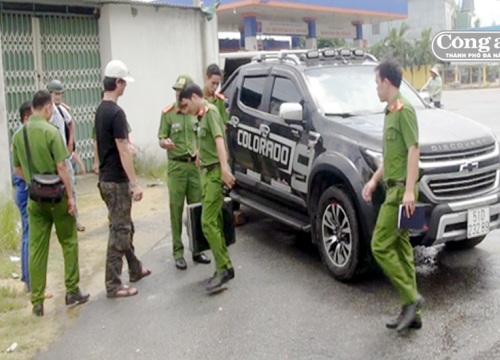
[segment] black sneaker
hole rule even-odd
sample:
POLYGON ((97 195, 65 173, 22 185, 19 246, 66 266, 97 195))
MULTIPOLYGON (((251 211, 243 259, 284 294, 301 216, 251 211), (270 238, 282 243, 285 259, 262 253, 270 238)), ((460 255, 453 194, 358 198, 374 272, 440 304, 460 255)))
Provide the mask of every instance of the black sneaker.
POLYGON ((36 304, 33 306, 32 313, 36 316, 40 317, 44 315, 44 311, 43 304, 41 303, 37 304, 36 304))
POLYGON ((75 306, 86 303, 89 299, 90 295, 88 294, 83 295, 79 289, 74 293, 67 293, 66 296, 65 301, 67 306, 75 306))

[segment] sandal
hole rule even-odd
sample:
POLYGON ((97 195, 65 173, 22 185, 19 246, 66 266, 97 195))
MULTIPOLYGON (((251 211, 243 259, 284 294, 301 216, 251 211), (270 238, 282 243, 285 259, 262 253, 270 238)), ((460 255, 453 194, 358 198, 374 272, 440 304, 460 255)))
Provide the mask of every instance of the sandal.
POLYGON ((107 296, 109 298, 118 298, 134 296, 138 294, 138 290, 135 288, 130 288, 130 287, 126 285, 122 285, 118 290, 111 294, 108 293, 107 296))
POLYGON ((151 270, 147 268, 143 267, 142 266, 141 273, 137 276, 130 276, 130 282, 137 282, 143 278, 148 276, 151 275, 151 270))

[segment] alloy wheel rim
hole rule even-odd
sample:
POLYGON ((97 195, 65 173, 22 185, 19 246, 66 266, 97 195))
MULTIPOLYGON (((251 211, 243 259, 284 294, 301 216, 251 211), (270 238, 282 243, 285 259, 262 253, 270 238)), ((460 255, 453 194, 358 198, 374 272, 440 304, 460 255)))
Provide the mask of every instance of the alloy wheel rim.
POLYGON ((322 223, 322 237, 323 245, 330 260, 336 267, 345 267, 351 257, 352 249, 352 233, 350 223, 347 215, 344 209, 336 202, 331 202, 326 208, 323 214, 322 223))

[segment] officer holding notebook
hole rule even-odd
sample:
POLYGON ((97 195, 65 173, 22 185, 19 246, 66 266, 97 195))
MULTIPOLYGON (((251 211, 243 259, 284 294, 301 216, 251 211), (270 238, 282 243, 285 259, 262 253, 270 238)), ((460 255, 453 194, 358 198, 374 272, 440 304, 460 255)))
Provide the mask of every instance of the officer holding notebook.
POLYGON ((391 61, 385 61, 377 66, 376 71, 377 92, 380 100, 387 103, 383 135, 383 163, 364 187, 363 194, 364 201, 371 201, 372 194, 381 179, 386 186, 386 198, 380 209, 371 244, 373 255, 379 265, 400 293, 402 305, 402 311, 397 319, 385 325, 389 328, 400 331, 410 328, 419 329, 422 325, 420 310, 422 299, 417 289, 413 249, 410 243, 408 230, 398 230, 398 218, 399 208, 402 203, 407 217, 411 216, 414 212, 417 195, 417 185, 419 168, 418 126, 415 112, 412 106, 398 91, 402 80, 402 69, 398 64, 391 61))

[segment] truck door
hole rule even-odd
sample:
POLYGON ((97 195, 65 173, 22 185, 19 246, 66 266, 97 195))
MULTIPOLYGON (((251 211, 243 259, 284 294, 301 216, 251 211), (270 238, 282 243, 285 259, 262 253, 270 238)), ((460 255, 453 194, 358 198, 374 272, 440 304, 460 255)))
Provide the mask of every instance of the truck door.
POLYGON ((262 168, 259 157, 262 129, 261 127, 264 103, 263 99, 268 95, 270 78, 266 72, 260 71, 248 71, 238 79, 242 82, 239 87, 230 103, 230 117, 228 127, 228 137, 229 151, 231 155, 231 164, 236 178, 239 184, 248 187, 255 187, 261 180, 261 174, 262 168))

